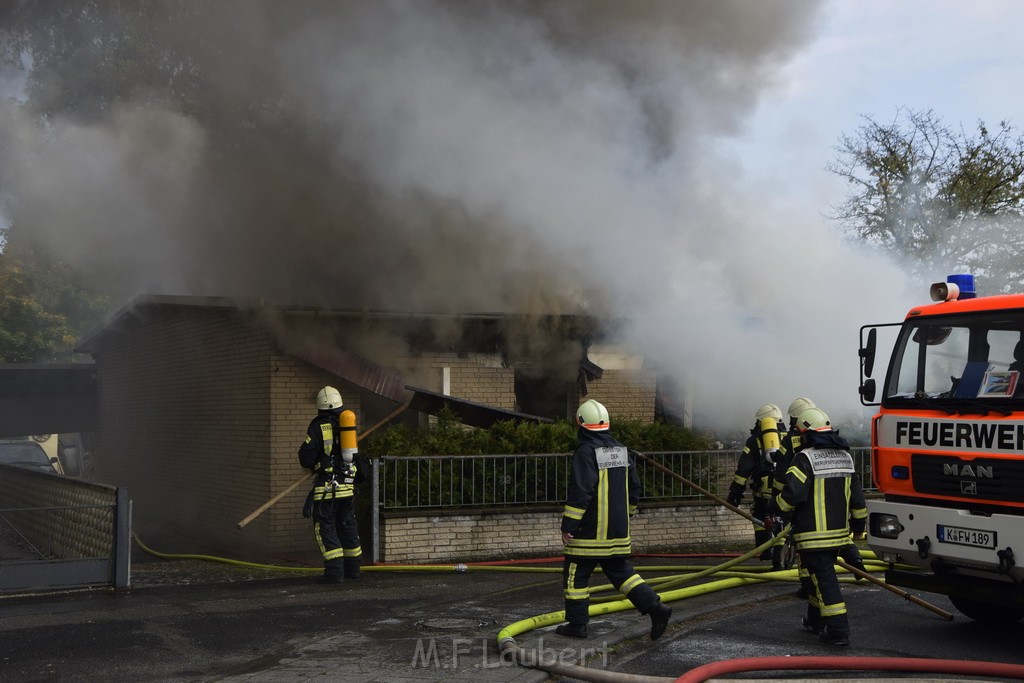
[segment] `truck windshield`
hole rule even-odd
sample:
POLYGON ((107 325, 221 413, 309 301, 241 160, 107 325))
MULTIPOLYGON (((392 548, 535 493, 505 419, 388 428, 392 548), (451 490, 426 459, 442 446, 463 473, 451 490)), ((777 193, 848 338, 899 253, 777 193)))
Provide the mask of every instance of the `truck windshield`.
POLYGON ((1024 311, 1002 311, 952 317, 932 317, 906 321, 897 342, 883 401, 942 399, 942 404, 955 405, 1001 404, 1010 401, 1024 401, 1024 311))

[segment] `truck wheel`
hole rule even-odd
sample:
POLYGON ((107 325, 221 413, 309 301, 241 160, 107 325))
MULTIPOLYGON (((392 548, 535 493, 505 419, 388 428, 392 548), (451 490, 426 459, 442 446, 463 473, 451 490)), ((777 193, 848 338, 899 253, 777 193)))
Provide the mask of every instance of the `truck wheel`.
POLYGON ((1024 617, 1024 610, 1012 608, 962 597, 949 596, 950 601, 961 613, 970 618, 980 622, 998 624, 1011 624, 1024 617))

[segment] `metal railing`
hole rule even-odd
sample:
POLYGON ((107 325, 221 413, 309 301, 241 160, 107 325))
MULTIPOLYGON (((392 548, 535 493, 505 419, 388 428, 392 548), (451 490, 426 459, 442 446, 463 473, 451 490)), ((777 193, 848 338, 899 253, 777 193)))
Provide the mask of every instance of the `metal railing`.
POLYGON ((130 566, 130 505, 126 490, 8 466, 0 466, 0 592, 102 584, 123 588, 128 586, 130 566))
MULTIPOLYGON (((570 463, 569 454, 381 457, 375 459, 378 505, 383 510, 434 508, 484 508, 540 504, 559 505, 564 503, 570 463)), ((732 481, 740 451, 735 450, 646 453, 654 460, 709 491, 724 498, 732 481)), ((690 500, 700 499, 702 495, 671 475, 640 460, 638 470, 642 485, 641 501, 690 500)), ((870 448, 851 448, 856 467, 866 491, 870 492, 870 448)))

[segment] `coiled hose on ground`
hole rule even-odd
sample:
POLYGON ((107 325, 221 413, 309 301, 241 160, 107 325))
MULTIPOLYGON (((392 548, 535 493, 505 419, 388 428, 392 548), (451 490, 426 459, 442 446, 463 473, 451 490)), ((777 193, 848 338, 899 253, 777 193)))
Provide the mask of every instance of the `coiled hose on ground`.
MULTIPOLYGON (((496 638, 499 650, 521 665, 546 671, 559 676, 598 683, 700 683, 714 677, 743 672, 778 670, 830 670, 941 673, 1024 679, 1024 666, 991 662, 903 658, 830 657, 772 657, 725 660, 698 667, 676 678, 643 676, 593 669, 584 666, 557 661, 547 653, 521 648, 515 641, 515 636, 535 629, 560 623, 564 620, 564 611, 557 611, 518 621, 501 629, 496 638)), ((647 579, 665 602, 672 602, 731 588, 770 581, 798 582, 797 570, 767 571, 768 567, 755 567, 748 571, 733 571, 732 568, 758 555, 778 540, 772 540, 748 552, 735 556, 716 554, 700 557, 730 557, 727 561, 711 567, 668 565, 643 567, 644 571, 689 571, 685 573, 647 579), (683 588, 677 587, 713 575, 725 577, 714 581, 683 588)), ((363 571, 488 572, 562 573, 561 567, 541 567, 532 565, 561 561, 561 557, 535 559, 443 564, 366 565, 363 571)), ((322 567, 298 567, 255 563, 210 555, 161 553, 147 546, 133 533, 134 542, 145 552, 161 559, 203 560, 250 568, 297 573, 322 573, 322 567)), ((598 596, 591 599, 590 614, 594 616, 635 609, 630 601, 614 596, 598 596)), ((882 570, 885 565, 874 560, 874 554, 868 551, 863 553, 866 565, 872 570, 882 570)), ((592 586, 591 595, 615 589, 609 584, 592 586)), ((655 557, 689 557, 693 556, 660 554, 655 557)), ((853 581, 852 577, 841 577, 845 581, 853 581)))

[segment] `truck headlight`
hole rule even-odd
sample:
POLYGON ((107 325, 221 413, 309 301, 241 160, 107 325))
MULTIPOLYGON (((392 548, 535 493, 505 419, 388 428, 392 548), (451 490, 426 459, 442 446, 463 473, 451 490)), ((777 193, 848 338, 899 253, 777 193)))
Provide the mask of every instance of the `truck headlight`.
POLYGON ((900 523, 898 517, 895 515, 884 513, 872 513, 869 518, 869 526, 871 535, 881 538, 892 539, 898 538, 904 527, 900 523))

